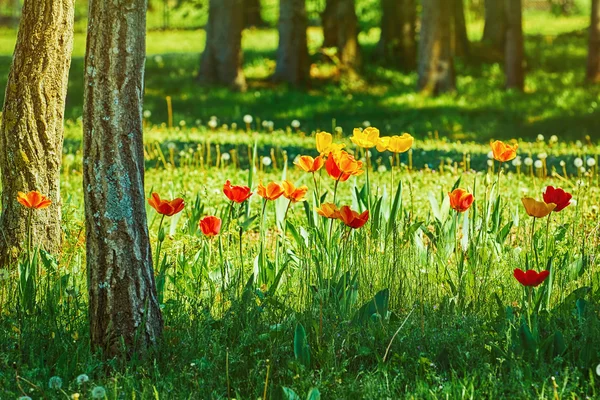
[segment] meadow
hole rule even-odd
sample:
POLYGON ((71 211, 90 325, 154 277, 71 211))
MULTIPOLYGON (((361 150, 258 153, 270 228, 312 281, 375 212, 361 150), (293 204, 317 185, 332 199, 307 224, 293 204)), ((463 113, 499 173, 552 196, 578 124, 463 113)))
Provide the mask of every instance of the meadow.
MULTIPOLYGON (((277 33, 269 29, 245 32, 246 68, 251 88, 246 94, 197 86, 193 81, 203 40, 201 32, 149 32, 148 42, 145 129, 146 196, 185 200, 183 210, 166 217, 149 201, 147 208, 159 298, 165 321, 164 338, 153 354, 129 360, 107 360, 89 350, 81 142, 83 35, 77 36, 68 101, 61 188, 64 236, 61 254, 39 253, 35 266, 0 270, 0 398, 197 399, 521 399, 600 398, 600 151, 597 103, 600 89, 583 85, 586 20, 579 17, 550 19, 533 15, 526 22, 529 73, 526 93, 504 92, 502 68, 473 58, 459 65, 458 94, 425 99, 414 92, 416 74, 393 71, 375 64, 366 67, 363 82, 335 82, 334 69, 318 58, 319 31, 310 30, 315 65, 315 85, 307 91, 270 85, 266 80, 272 70, 277 33), (509 158, 489 145, 492 138, 519 145, 509 158), (549 271, 539 283, 515 276, 515 269, 549 271), (551 199, 550 185, 573 195, 566 206, 563 193, 551 199), (380 139, 410 131, 415 140, 401 139, 380 139), (298 190, 276 189, 286 180, 298 190), (171 96, 173 113, 170 118, 165 96, 171 96), (301 156, 322 157, 316 164, 301 156), (527 196, 540 201, 533 210, 527 196), (381 129, 378 139, 368 125, 381 129), (240 188, 229 191, 226 181, 240 188)), ((11 38, 0 34, 0 88, 6 83, 11 38)), ((376 31, 361 35, 366 54, 374 49, 376 31)), ((474 39, 479 25, 471 25, 474 39)))

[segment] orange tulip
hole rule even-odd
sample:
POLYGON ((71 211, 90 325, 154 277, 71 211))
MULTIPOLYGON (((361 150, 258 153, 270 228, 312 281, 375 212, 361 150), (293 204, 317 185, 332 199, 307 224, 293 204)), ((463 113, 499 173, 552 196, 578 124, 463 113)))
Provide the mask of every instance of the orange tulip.
POLYGON ((532 198, 528 197, 522 198, 522 202, 528 215, 533 217, 540 218, 546 217, 548 215, 556 208, 556 203, 546 203, 542 201, 538 201, 532 198))
POLYGON ((183 198, 177 198, 173 200, 169 201, 165 200, 161 200, 159 195, 156 193, 152 193, 151 197, 148 201, 149 205, 153 207, 158 213, 167 216, 172 216, 182 211, 185 205, 183 198))
POLYGON ((32 191, 26 194, 22 192, 18 192, 17 201, 24 206, 31 209, 42 209, 46 208, 51 205, 52 201, 49 198, 37 191, 32 191))
POLYGON ((344 173, 340 169, 335 160, 333 153, 330 153, 325 164, 325 168, 330 177, 336 180, 344 182, 350 177, 350 174, 344 173))
POLYGON ((450 200, 450 207, 458 212, 464 212, 469 209, 473 202, 474 198, 472 194, 462 189, 458 188, 449 193, 448 193, 450 200))
POLYGON ((267 200, 275 200, 284 194, 284 190, 282 186, 274 182, 270 182, 266 187, 261 184, 258 185, 257 191, 258 195, 262 197, 267 200))
POLYGON ((199 226, 202 231, 204 235, 211 237, 218 235, 220 231, 222 223, 221 219, 215 216, 206 216, 199 222, 199 226))
POLYGON ((339 217, 339 210, 335 204, 331 203, 324 203, 318 208, 316 208, 317 213, 321 216, 331 219, 338 219, 339 217))
POLYGON ((319 170, 324 166, 325 160, 320 156, 314 158, 310 156, 301 156, 295 164, 297 166, 306 172, 315 172, 319 170))
POLYGON ((363 163, 357 160, 351 155, 344 151, 341 151, 337 153, 330 153, 326 162, 325 167, 329 175, 335 180, 346 181, 351 176, 357 176, 363 173, 362 167, 363 163))
POLYGON ((303 186, 296 188, 292 182, 285 180, 282 184, 284 191, 283 195, 292 202, 297 202, 304 201, 304 197, 308 190, 308 186, 303 186))
POLYGON ((516 152, 518 148, 518 144, 511 146, 502 142, 498 140, 492 143, 491 142, 491 147, 494 159, 501 162, 506 162, 512 160, 516 157, 516 152))
POLYGON ((369 211, 367 210, 360 214, 353 210, 351 210, 349 206, 342 206, 339 211, 339 219, 346 225, 354 229, 358 229, 365 225, 369 218, 369 211))
POLYGON ((233 202, 242 203, 248 199, 252 194, 249 187, 245 186, 232 186, 229 180, 227 180, 223 187, 223 191, 227 198, 233 202))

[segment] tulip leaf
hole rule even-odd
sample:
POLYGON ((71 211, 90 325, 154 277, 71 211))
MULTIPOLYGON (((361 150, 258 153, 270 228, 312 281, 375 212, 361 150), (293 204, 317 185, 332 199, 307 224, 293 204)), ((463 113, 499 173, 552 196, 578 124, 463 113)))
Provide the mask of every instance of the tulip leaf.
POLYGON ((319 388, 311 388, 307 396, 307 400, 319 400, 321 399, 319 390, 317 389, 319 388))
POLYGON ((310 364, 310 351, 307 337, 306 332, 302 324, 298 323, 296 326, 294 337, 294 353, 296 360, 307 368, 309 368, 310 364))
POLYGON ((386 233, 388 236, 393 230, 396 222, 396 218, 399 212, 401 215, 402 205, 402 181, 400 181, 393 201, 392 207, 390 211, 386 233))
POLYGON ((291 389, 286 387, 282 387, 283 397, 286 400, 301 400, 301 398, 291 389))
POLYGON ((357 312, 353 318, 353 322, 363 324, 371 320, 372 314, 378 314, 384 319, 387 315, 389 300, 389 289, 386 288, 376 293, 374 297, 363 305, 357 312))

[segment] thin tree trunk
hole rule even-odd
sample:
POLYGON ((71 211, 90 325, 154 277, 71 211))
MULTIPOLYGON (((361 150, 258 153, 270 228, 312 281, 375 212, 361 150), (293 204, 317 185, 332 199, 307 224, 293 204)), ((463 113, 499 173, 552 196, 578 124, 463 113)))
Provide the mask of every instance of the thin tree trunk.
POLYGON ((142 353, 158 341, 163 325, 161 313, 157 299, 145 208, 142 115, 143 83, 145 58, 146 0, 129 0, 126 6, 102 0, 91 0, 89 4, 89 17, 85 68, 84 101, 84 167, 83 186, 85 205, 90 328, 92 347, 103 350, 108 357, 120 355, 124 349, 127 356, 142 353), (123 341, 125 349, 120 348, 123 341))
POLYGON ((305 0, 280 0, 279 33, 279 44, 277 54, 277 63, 273 80, 287 82, 293 85, 304 85, 308 83, 310 76, 310 63, 307 45, 307 20, 305 0))
POLYGON ((595 83, 600 82, 600 0, 592 0, 591 23, 589 35, 589 45, 586 77, 589 82, 593 82, 595 83))
POLYGON ((521 0, 505 0, 505 7, 507 19, 507 26, 505 46, 505 62, 506 88, 514 88, 520 90, 524 90, 524 43, 522 25, 522 9, 521 0))
POLYGON ((260 0, 244 0, 244 27, 261 27, 266 25, 261 15, 261 7, 260 0))
POLYGON ((246 90, 246 82, 242 68, 242 60, 241 39, 243 27, 243 13, 239 12, 243 5, 243 0, 210 0, 209 7, 209 18, 206 31, 206 46, 201 58, 200 69, 198 79, 201 84, 219 84, 228 86, 233 89, 242 91, 246 90))
POLYGON ((416 7, 415 0, 381 0, 382 15, 381 20, 381 35, 378 43, 377 50, 378 57, 383 60, 386 64, 408 70, 413 69, 416 65, 416 42, 415 38, 416 16, 416 7))
POLYGON ((2 213, 0 219, 0 267, 12 262, 22 245, 26 243, 28 211, 17 202, 17 192, 36 190, 49 197, 53 203, 49 208, 32 212, 32 227, 33 243, 53 253, 58 252, 61 242, 61 218, 60 171, 62 156, 64 111, 73 40, 74 0, 25 0, 15 50, 6 89, 0 132, 0 165, 2 184, 2 213))
POLYGON ((482 41, 487 44, 490 49, 500 55, 504 52, 507 25, 505 11, 505 0, 485 0, 485 19, 483 36, 482 41))
POLYGON ((421 33, 419 46, 418 85, 419 90, 426 94, 437 94, 455 90, 455 75, 451 44, 451 27, 452 5, 447 0, 423 0, 422 4, 423 8, 421 27, 421 33))
POLYGON ((323 40, 323 47, 327 48, 330 47, 337 47, 337 26, 339 22, 336 18, 337 12, 337 7, 340 0, 326 0, 325 8, 321 15, 324 42, 323 40))
POLYGON ((453 14, 453 44, 454 54, 458 56, 467 56, 469 53, 469 41, 466 26, 464 4, 464 0, 453 0, 454 5, 453 14))

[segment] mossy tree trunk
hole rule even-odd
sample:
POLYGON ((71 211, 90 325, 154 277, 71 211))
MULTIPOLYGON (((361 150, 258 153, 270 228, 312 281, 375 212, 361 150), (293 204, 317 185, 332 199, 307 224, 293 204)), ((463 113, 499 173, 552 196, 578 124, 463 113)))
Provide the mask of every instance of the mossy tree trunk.
POLYGON ((484 30, 482 40, 492 52, 501 56, 503 54, 506 35, 507 24, 505 10, 505 0, 485 0, 485 15, 484 30))
POLYGON ((209 85, 213 84, 226 85, 233 89, 242 91, 246 90, 246 82, 242 67, 242 58, 241 42, 243 26, 243 15, 240 11, 244 4, 244 0, 209 0, 209 17, 206 32, 206 46, 201 58, 199 75, 198 79, 200 83, 209 85))
POLYGON ((280 0, 279 33, 279 44, 277 52, 277 61, 275 73, 273 77, 275 81, 286 82, 297 86, 306 85, 310 77, 310 62, 307 44, 307 20, 305 0, 280 0))
POLYGON ((521 0, 505 0, 505 6, 507 21, 507 25, 505 45, 505 62, 506 88, 511 88, 520 90, 524 89, 525 72, 524 65, 524 42, 522 24, 522 7, 521 0))
POLYGON ((589 45, 586 77, 588 81, 596 83, 600 82, 600 0, 592 0, 591 22, 589 36, 589 45))
POLYGON ((451 1, 441 0, 423 0, 422 4, 423 8, 419 46, 418 81, 418 88, 422 93, 435 95, 455 90, 455 74, 451 43, 451 28, 452 6, 451 1))
POLYGON ((261 7, 260 0, 244 0, 243 8, 244 16, 244 27, 261 27, 266 25, 261 15, 261 7))
POLYGON ((156 293, 145 207, 144 182, 144 162, 142 120, 143 83, 145 58, 146 0, 131 0, 115 3, 102 0, 91 0, 89 4, 89 18, 86 55, 85 59, 83 188, 85 201, 87 261, 91 342, 94 349, 102 349, 106 356, 123 355, 122 350, 129 356, 142 353, 155 343, 161 335, 163 324, 156 293), (125 343, 125 349, 121 349, 121 342, 125 343))
POLYGON ((59 184, 62 157, 64 112, 73 40, 74 0, 26 0, 23 7, 16 44, 5 93, 2 121, 0 125, 0 167, 2 183, 2 213, 0 219, 0 267, 12 263, 26 241, 27 231, 28 211, 17 202, 17 192, 36 190, 52 199, 52 204, 49 208, 33 211, 32 216, 32 230, 33 242, 53 253, 58 252, 61 244, 61 200, 59 184))
POLYGON ((385 64, 410 71, 416 67, 416 41, 415 37, 416 25, 416 5, 415 0, 381 0, 381 7, 382 11, 381 22, 381 32, 380 39, 377 46, 377 55, 385 64))

